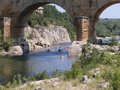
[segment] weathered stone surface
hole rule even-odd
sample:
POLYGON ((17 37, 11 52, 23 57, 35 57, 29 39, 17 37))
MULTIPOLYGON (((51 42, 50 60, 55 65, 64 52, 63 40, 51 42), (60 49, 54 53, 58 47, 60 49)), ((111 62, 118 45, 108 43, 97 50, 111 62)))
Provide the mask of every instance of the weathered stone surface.
POLYGON ((36 90, 42 90, 42 88, 43 87, 39 86, 34 89, 36 90))
POLYGON ((59 87, 59 82, 55 82, 51 85, 54 87, 59 87))
POLYGON ((62 43, 71 42, 70 38, 67 31, 64 27, 60 26, 56 26, 52 28, 48 27, 42 27, 37 29, 31 28, 29 27, 25 28, 25 34, 24 35, 26 36, 24 36, 27 42, 29 42, 33 45, 39 45, 43 47, 47 47, 52 44, 57 44, 62 43))
POLYGON ((99 88, 106 88, 111 84, 108 82, 102 82, 96 86, 99 88))
POLYGON ((84 83, 87 83, 92 81, 93 80, 89 79, 87 75, 82 76, 82 79, 80 81, 84 83))
POLYGON ((69 45, 68 52, 68 56, 80 56, 82 53, 82 45, 86 44, 88 42, 75 41, 74 41, 70 47, 69 45))
POLYGON ((87 81, 88 80, 88 76, 84 75, 82 78, 82 81, 87 81))
POLYGON ((12 48, 11 46, 8 52, 8 53, 10 56, 21 55, 23 54, 22 48, 19 46, 13 46, 12 48))

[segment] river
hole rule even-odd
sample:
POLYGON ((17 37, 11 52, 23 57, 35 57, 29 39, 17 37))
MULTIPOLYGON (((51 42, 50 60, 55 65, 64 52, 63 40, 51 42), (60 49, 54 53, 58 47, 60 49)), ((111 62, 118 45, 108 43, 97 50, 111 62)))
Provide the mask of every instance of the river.
POLYGON ((45 50, 45 51, 32 54, 25 54, 21 56, 7 57, 0 57, 0 83, 1 85, 5 85, 7 83, 12 81, 14 75, 21 74, 23 76, 34 76, 32 75, 37 74, 41 72, 46 70, 48 75, 52 74, 55 69, 60 70, 58 71, 63 72, 67 70, 70 70, 72 66, 72 62, 76 59, 74 58, 69 58, 67 55, 67 49, 64 48, 66 48, 72 43, 68 43, 64 44, 54 45, 49 48, 54 49, 54 51, 47 52, 47 50, 45 50), (59 46, 62 50, 63 51, 59 53, 58 50, 59 46), (62 55, 64 55, 64 58, 62 59, 59 57, 62 55))

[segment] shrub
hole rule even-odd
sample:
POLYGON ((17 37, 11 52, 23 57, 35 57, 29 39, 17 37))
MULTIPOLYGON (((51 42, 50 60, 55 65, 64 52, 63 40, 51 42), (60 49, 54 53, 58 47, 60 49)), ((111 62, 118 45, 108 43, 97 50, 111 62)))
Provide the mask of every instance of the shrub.
POLYGON ((42 80, 48 78, 47 72, 45 71, 43 71, 43 72, 33 76, 31 79, 32 80, 42 80))
POLYGON ((83 72, 81 68, 79 63, 75 62, 72 66, 72 67, 71 71, 66 71, 64 74, 65 77, 63 78, 66 80, 75 79, 82 76, 83 74, 83 72))
POLYGON ((13 46, 14 42, 14 41, 10 36, 9 34, 8 37, 4 38, 6 40, 3 40, 3 37, 1 29, 0 31, 0 50, 1 50, 5 49, 3 50, 8 51, 9 47, 13 46))
POLYGON ((115 66, 115 67, 110 70, 109 70, 105 73, 103 77, 108 81, 110 82, 110 86, 114 89, 112 90, 119 90, 120 88, 120 66, 119 68, 115 66))
POLYGON ((112 38, 109 44, 110 46, 114 46, 118 45, 118 39, 117 41, 115 37, 112 37, 112 38))

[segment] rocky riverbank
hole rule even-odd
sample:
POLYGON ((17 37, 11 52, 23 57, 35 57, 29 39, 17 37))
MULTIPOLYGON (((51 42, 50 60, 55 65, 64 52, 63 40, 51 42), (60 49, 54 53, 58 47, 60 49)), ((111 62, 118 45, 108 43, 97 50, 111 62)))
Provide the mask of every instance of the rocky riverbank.
POLYGON ((105 82, 107 81, 100 79, 102 80, 98 79, 98 76, 103 74, 103 69, 105 68, 107 68, 102 65, 98 66, 100 67, 94 69, 90 71, 88 71, 94 75, 90 77, 89 77, 86 75, 82 76, 82 78, 71 80, 64 80, 62 77, 56 78, 47 79, 35 81, 28 82, 14 89, 17 90, 92 90, 94 87, 94 90, 102 90, 107 89, 110 84, 109 82, 105 82))
MULTIPOLYGON (((82 51, 84 47, 85 44, 87 44, 87 41, 74 41, 70 47, 69 45, 68 52, 68 56, 76 56, 80 57, 82 55, 82 51)), ((112 50, 110 51, 114 50, 112 51, 118 51, 120 47, 120 41, 119 44, 116 46, 111 46, 113 47, 106 45, 95 44, 89 43, 89 47, 92 49, 95 48, 99 50, 99 51, 108 50, 112 50)))

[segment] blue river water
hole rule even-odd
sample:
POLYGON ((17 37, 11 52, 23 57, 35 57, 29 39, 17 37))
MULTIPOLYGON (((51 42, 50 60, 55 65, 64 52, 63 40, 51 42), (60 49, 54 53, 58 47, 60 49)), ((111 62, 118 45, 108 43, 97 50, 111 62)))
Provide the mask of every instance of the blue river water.
POLYGON ((67 70, 70 70, 72 66, 72 64, 74 60, 74 58, 69 58, 67 55, 67 49, 64 48, 66 48, 72 43, 67 43, 65 44, 61 44, 52 46, 51 49, 54 49, 54 51, 47 52, 47 50, 45 50, 45 51, 32 54, 25 54, 21 56, 7 57, 0 57, 0 84, 4 85, 9 82, 12 81, 13 76, 19 74, 21 74, 23 76, 34 76, 32 75, 37 74, 46 70, 48 75, 52 74, 55 69, 60 70, 58 71, 63 72, 67 70), (59 46, 62 50, 63 51, 59 53, 58 50, 59 46), (62 54, 64 57, 62 60, 60 57, 62 54))

